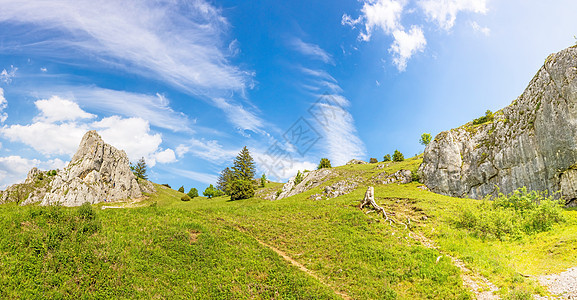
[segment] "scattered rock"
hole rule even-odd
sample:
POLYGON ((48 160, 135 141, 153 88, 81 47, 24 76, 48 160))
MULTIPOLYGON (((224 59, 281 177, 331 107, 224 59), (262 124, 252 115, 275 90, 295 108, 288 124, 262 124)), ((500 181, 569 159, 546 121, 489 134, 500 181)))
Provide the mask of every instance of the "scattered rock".
POLYGON ((355 159, 353 159, 351 160, 345 164, 347 165, 362 164, 367 164, 369 163, 361 160, 355 159))
POLYGON ((281 199, 295 195, 307 191, 311 189, 319 186, 331 178, 335 175, 331 169, 327 168, 321 169, 303 173, 303 179, 301 183, 295 184, 295 180, 296 176, 292 176, 286 184, 284 184, 281 192, 275 199, 281 199))
POLYGON ((375 183, 380 184, 391 184, 393 183, 404 184, 412 182, 412 172, 408 170, 402 169, 392 174, 388 174, 385 172, 381 173, 378 175, 372 178, 375 183))
POLYGON ((541 285, 546 286, 551 294, 555 295, 559 299, 577 299, 577 267, 573 267, 559 274, 556 274, 541 276, 538 279, 541 285))

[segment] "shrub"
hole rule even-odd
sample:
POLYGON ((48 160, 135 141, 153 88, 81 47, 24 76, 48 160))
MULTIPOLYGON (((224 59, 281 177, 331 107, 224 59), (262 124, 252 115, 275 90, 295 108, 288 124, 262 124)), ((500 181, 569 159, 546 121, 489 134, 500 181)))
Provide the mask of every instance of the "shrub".
POLYGON ((400 151, 396 150, 395 149, 393 156, 392 155, 392 160, 395 162, 399 162, 404 161, 404 157, 402 153, 400 151))
POLYGON ((263 188, 265 187, 267 179, 264 173, 263 174, 260 181, 260 187, 263 188))
POLYGON ((465 228, 482 238, 495 238, 501 240, 516 239, 520 238, 523 234, 533 234, 550 230, 555 223, 563 222, 562 207, 560 200, 556 200, 549 196, 544 192, 529 191, 524 187, 508 195, 499 194, 492 202, 485 201, 473 209, 469 208, 464 210, 454 223, 459 228, 465 228))
POLYGON ((95 219, 95 213, 93 209, 91 204, 87 202, 85 202, 80 206, 78 210, 78 214, 81 219, 91 220, 95 219))
POLYGON ((191 188, 189 192, 186 194, 192 199, 199 196, 198 191, 196 188, 191 188))
POLYGON ((295 186, 302 182, 303 178, 303 174, 298 170, 296 175, 295 178, 294 182, 295 186))
POLYGON ((368 162, 373 163, 378 163, 378 160, 375 158, 370 158, 370 161, 368 162))
POLYGON ((181 201, 190 201, 191 199, 192 198, 188 195, 186 194, 181 197, 181 201))
POLYGON ((172 187, 170 185, 165 183, 166 184, 162 184, 160 185, 170 188, 172 187))
POLYGON ((383 163, 384 162, 386 162, 391 161, 391 156, 390 154, 386 154, 384 157, 383 163))
POLYGON ((255 193, 254 188, 254 187, 251 181, 245 180, 235 180, 232 185, 231 188, 231 200, 236 200, 247 199, 253 197, 255 193))
POLYGON ((184 193, 184 190, 185 192, 184 186, 181 186, 178 190, 178 192, 184 193))
POLYGON ((211 184, 207 187, 203 193, 203 195, 209 198, 209 199, 213 197, 218 197, 224 195, 224 192, 216 188, 211 184))
POLYGON ((330 160, 327 158, 321 158, 319 165, 318 165, 317 169, 328 168, 332 168, 330 160))
POLYGON ((494 115, 492 111, 491 110, 487 110, 485 114, 486 115, 473 120, 473 125, 477 125, 482 124, 488 122, 492 122, 494 119, 494 115))
POLYGON ((426 146, 431 142, 432 138, 431 134, 427 133, 423 133, 419 142, 423 145, 426 146))

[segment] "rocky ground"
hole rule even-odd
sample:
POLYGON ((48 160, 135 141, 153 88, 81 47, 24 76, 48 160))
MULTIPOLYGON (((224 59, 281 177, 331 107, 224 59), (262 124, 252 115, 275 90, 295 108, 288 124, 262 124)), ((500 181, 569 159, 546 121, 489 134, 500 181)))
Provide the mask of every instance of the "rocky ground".
POLYGON ((541 276, 538 279, 540 284, 548 288, 549 292, 554 295, 555 295, 555 299, 577 299, 577 267, 573 267, 561 273, 541 276))

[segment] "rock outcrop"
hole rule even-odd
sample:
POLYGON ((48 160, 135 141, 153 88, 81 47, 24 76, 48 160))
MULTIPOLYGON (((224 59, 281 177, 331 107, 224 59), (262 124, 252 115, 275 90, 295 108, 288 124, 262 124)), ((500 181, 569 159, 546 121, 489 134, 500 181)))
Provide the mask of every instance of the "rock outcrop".
POLYGON ((419 170, 422 181, 434 192, 452 196, 478 198, 499 193, 509 193, 520 187, 526 186, 530 190, 548 191, 553 193, 561 190, 561 196, 571 205, 577 198, 577 47, 572 47, 549 56, 521 96, 516 99, 511 105, 495 113, 493 120, 477 125, 469 123, 461 127, 440 133, 426 148, 423 163, 419 170))
POLYGON ((109 202, 142 197, 142 189, 148 192, 155 188, 148 182, 143 182, 142 188, 130 168, 129 160, 125 152, 105 143, 95 131, 89 131, 84 136, 77 151, 66 168, 57 172, 53 171, 47 172, 39 170, 35 168, 30 171, 26 180, 23 184, 18 184, 10 187, 2 193, 2 202, 17 201, 22 204, 40 203, 42 205, 60 204, 66 206, 78 206, 86 202, 93 204, 101 202, 109 202), (18 199, 14 200, 15 190, 20 191, 22 195, 18 194, 18 199))
POLYGON ((333 171, 328 168, 323 168, 321 169, 303 173, 303 180, 299 183, 295 183, 296 176, 292 176, 286 184, 284 184, 281 192, 276 199, 281 199, 285 198, 302 193, 311 189, 319 186, 334 176, 333 171))

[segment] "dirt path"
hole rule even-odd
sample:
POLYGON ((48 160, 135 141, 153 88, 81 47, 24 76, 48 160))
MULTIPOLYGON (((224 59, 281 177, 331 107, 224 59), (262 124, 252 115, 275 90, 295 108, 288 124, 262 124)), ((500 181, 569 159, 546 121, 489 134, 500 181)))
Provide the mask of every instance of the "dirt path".
POLYGON ((546 275, 537 277, 540 284, 546 287, 551 294, 555 295, 554 299, 577 299, 577 267, 573 267, 561 273, 557 274, 546 275))
POLYGON ((436 246, 433 241, 419 233, 410 232, 409 236, 415 240, 420 242, 424 247, 435 249, 451 259, 454 265, 458 267, 461 271, 461 277, 465 286, 476 295, 476 299, 485 300, 500 299, 498 295, 493 293, 500 289, 492 283, 486 278, 480 274, 478 274, 467 268, 463 261, 445 253, 436 246))
POLYGON ((312 271, 307 268, 289 256, 289 255, 273 246, 270 245, 249 234, 246 230, 237 226, 236 229, 254 238, 257 242, 273 251, 279 255, 288 262, 307 274, 320 282, 324 285, 330 288, 336 294, 347 300, 353 299, 344 292, 339 291, 323 280, 312 271))

